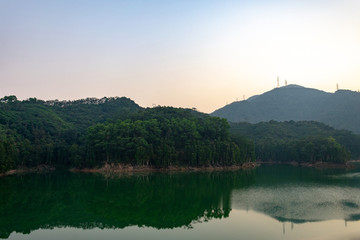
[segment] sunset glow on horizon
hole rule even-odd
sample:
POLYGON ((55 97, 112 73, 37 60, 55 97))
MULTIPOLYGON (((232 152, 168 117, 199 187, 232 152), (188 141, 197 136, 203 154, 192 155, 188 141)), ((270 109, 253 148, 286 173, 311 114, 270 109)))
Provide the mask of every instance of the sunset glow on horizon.
POLYGON ((213 0, 177 1, 158 0, 154 1, 137 0, 121 1, 20 1, 2 0, 0 5, 0 96, 15 95, 20 99, 30 98, 69 100, 89 97, 122 96, 130 98, 143 107, 158 105, 193 108, 209 113, 228 103, 268 91, 276 87, 276 79, 278 75, 282 86, 286 79, 288 83, 332 92, 336 91, 336 83, 341 89, 360 90, 360 0, 303 0, 237 1, 233 0, 217 1, 213 0))

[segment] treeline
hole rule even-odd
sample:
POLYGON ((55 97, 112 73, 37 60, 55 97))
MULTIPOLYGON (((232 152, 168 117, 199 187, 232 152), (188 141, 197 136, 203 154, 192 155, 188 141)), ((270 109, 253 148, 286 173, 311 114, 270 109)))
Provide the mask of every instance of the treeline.
POLYGON ((73 101, 44 101, 33 98, 19 102, 15 96, 8 96, 0 99, 0 172, 23 166, 36 166, 42 164, 51 165, 83 167, 92 167, 109 162, 124 163, 136 165, 169 166, 174 164, 198 166, 209 165, 223 165, 240 164, 254 159, 254 151, 252 143, 244 139, 233 140, 229 135, 229 126, 226 121, 187 109, 180 109, 161 107, 150 109, 143 109, 128 98, 107 98, 97 99, 91 98, 73 101))
POLYGON ((346 163, 350 158, 350 152, 346 150, 346 148, 340 145, 334 138, 330 137, 326 138, 320 137, 315 137, 302 140, 282 141, 275 142, 271 143, 264 143, 256 145, 256 155, 257 159, 261 161, 280 162, 287 162, 310 163, 322 162, 333 163, 346 163))
POLYGON ((273 121, 268 122, 263 122, 255 124, 243 123, 232 123, 230 131, 234 135, 242 135, 247 137, 254 141, 256 159, 260 161, 289 162, 320 162, 343 163, 347 161, 351 158, 356 159, 360 156, 360 136, 352 133, 346 130, 337 130, 322 123, 311 121, 302 121, 298 122, 290 121, 281 122, 273 121))

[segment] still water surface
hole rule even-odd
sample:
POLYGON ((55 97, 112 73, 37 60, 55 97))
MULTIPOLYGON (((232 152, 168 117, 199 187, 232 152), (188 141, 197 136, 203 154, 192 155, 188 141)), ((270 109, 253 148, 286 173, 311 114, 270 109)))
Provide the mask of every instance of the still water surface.
POLYGON ((340 169, 332 169, 322 170, 280 165, 264 166, 255 169, 230 172, 177 173, 159 173, 112 176, 105 176, 98 174, 55 172, 43 174, 27 174, 0 178, 0 238, 7 239, 110 239, 356 239, 360 239, 360 168, 348 170, 340 169))

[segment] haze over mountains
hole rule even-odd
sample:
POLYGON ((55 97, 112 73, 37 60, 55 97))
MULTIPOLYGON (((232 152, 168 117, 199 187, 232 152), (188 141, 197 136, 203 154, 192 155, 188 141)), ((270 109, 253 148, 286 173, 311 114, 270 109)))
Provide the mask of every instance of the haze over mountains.
POLYGON ((256 123, 264 121, 287 121, 291 120, 298 121, 309 120, 322 122, 338 129, 344 129, 354 131, 352 132, 360 134, 360 93, 348 90, 339 90, 334 93, 330 93, 315 89, 307 88, 297 85, 289 85, 287 86, 273 89, 260 95, 254 96, 246 100, 232 103, 215 111, 210 115, 221 117, 233 122, 243 122, 256 123))

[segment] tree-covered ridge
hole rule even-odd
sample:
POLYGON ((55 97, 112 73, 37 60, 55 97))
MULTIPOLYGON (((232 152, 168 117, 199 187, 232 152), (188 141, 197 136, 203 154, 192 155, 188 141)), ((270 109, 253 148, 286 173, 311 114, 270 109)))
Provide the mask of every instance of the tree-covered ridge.
POLYGON ((88 152, 87 164, 93 165, 97 163, 110 162, 123 163, 137 165, 169 166, 174 165, 196 166, 237 165, 254 160, 254 153, 253 144, 245 140, 234 140, 229 137, 229 125, 226 120, 214 117, 210 117, 205 115, 201 117, 194 115, 192 110, 186 109, 178 109, 166 107, 158 107, 151 109, 147 109, 128 120, 121 120, 111 123, 98 124, 89 128, 86 136, 88 152))
POLYGON ((179 109, 168 107, 158 107, 150 109, 141 108, 131 100, 126 98, 107 98, 97 99, 91 98, 74 101, 44 101, 33 98, 23 101, 18 101, 14 95, 0 99, 0 172, 21 166, 35 166, 40 164, 85 167, 91 167, 101 165, 106 162, 137 165, 149 165, 159 167, 164 167, 176 164, 198 166, 239 164, 252 160, 254 155, 253 144, 243 139, 234 140, 230 138, 228 130, 229 126, 226 120, 210 116, 188 109, 179 109))
POLYGON ((110 119, 125 119, 135 112, 142 110, 142 108, 129 98, 121 97, 111 97, 109 98, 105 97, 100 99, 94 98, 88 98, 79 100, 69 101, 47 101, 43 104, 53 106, 54 110, 60 115, 67 121, 73 124, 77 128, 85 131, 88 127, 100 122, 104 122, 110 119))
POLYGON ((256 159, 264 161, 278 161, 315 162, 322 161, 327 162, 334 162, 338 163, 347 161, 350 157, 356 160, 360 155, 360 136, 345 130, 337 130, 322 123, 311 121, 302 121, 298 122, 290 121, 281 122, 272 121, 268 122, 263 122, 255 124, 245 123, 231 123, 231 133, 235 135, 242 135, 247 137, 254 141, 255 145, 256 159))

